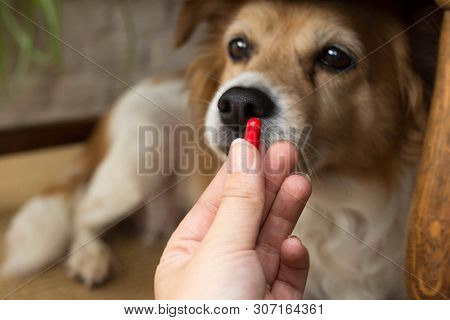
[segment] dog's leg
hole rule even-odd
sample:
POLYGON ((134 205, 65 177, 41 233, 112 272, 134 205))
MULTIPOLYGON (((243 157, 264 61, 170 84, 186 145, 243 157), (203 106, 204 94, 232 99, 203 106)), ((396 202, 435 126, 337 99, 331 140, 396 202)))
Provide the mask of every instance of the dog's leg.
MULTIPOLYGON (((160 128, 161 124, 178 123, 170 114, 176 114, 180 117, 187 100, 184 91, 184 85, 182 81, 178 80, 163 82, 159 84, 146 80, 127 93, 120 99, 112 112, 108 128, 108 135, 109 149, 101 164, 99 165, 84 194, 75 207, 75 211, 71 254, 67 261, 67 265, 70 275, 78 277, 89 286, 102 282, 109 275, 112 265, 112 255, 106 244, 98 238, 108 227, 132 214, 146 199, 150 199, 158 193, 167 184, 166 177, 157 172, 149 176, 139 174, 138 166, 139 154, 145 152, 139 145, 144 142, 140 136, 142 126, 148 126, 154 128, 160 128), (160 105, 164 106, 166 112, 162 112, 156 107, 160 105), (156 101, 159 105, 155 105, 152 101, 156 101)), ((164 140, 160 147, 168 142, 164 140)))
POLYGON ((71 221, 70 217, 76 196, 91 173, 90 168, 87 164, 88 156, 83 152, 79 158, 67 167, 65 172, 43 192, 26 202, 14 217, 5 235, 6 252, 4 261, 0 271, 3 276, 12 277, 19 277, 33 274, 54 263, 66 253, 70 242, 71 221))
POLYGON ((33 198, 26 203, 15 216, 5 235, 6 252, 4 261, 1 270, 2 276, 15 277, 29 275, 39 271, 63 256, 69 243, 70 226, 69 213, 70 204, 62 194, 53 194, 51 195, 42 195, 33 198))
POLYGON ((100 283, 109 275, 112 265, 112 256, 108 247, 99 237, 112 225, 132 214, 135 209, 143 202, 147 191, 144 179, 149 179, 138 174, 136 166, 136 153, 133 147, 135 141, 125 141, 124 140, 113 143, 110 151, 95 173, 85 193, 76 205, 75 210, 73 233, 73 240, 69 257, 67 261, 67 265, 70 275, 78 277, 87 285, 91 286, 100 283))

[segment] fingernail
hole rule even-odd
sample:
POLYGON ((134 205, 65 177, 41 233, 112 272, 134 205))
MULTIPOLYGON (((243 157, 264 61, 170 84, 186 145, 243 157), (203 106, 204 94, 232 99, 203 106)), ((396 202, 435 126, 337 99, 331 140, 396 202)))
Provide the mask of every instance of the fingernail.
POLYGON ((247 141, 241 138, 236 138, 238 139, 233 140, 230 146, 230 151, 232 147, 239 144, 243 143, 247 143, 247 141))
POLYGON ((291 239, 289 238, 294 238, 297 239, 302 245, 302 242, 299 237, 298 237, 295 235, 291 235, 287 238, 291 239))
POLYGON ((301 172, 295 172, 291 174, 294 175, 300 175, 304 177, 311 183, 311 178, 307 173, 301 172))
POLYGON ((249 142, 245 141, 244 139, 238 138, 233 141, 230 147, 228 166, 229 172, 233 173, 236 172, 243 172, 250 173, 256 171, 256 149, 252 148, 249 142))

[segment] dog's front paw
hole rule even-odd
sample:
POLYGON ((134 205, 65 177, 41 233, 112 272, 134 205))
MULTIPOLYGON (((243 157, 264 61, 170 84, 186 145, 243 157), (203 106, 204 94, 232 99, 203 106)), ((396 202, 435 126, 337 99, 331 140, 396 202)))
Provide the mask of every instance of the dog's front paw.
POLYGON ((80 279, 85 285, 92 287, 105 281, 111 273, 113 265, 113 258, 110 249, 101 240, 94 240, 94 241, 84 246, 80 247, 73 246, 70 256, 67 261, 66 265, 68 269, 69 276, 80 279))

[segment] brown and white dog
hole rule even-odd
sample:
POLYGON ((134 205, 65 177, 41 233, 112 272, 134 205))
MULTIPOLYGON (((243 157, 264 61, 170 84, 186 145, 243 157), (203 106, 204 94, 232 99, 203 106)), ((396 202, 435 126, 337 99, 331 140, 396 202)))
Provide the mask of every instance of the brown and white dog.
MULTIPOLYGON (((306 294, 308 298, 346 298, 367 299, 404 297, 403 270, 406 219, 426 118, 427 86, 413 67, 411 51, 420 58, 419 46, 412 48, 401 20, 391 9, 378 3, 374 6, 361 1, 209 1, 189 0, 182 9, 176 34, 178 47, 187 42, 199 24, 206 23, 205 37, 197 57, 188 68, 185 77, 146 80, 124 94, 100 124, 85 153, 55 188, 30 200, 14 218, 7 234, 7 256, 3 266, 4 275, 19 275, 37 271, 61 257, 70 247, 73 252, 67 259, 68 271, 90 285, 102 282, 111 271, 112 257, 106 243, 96 237, 104 228, 123 218, 139 205, 157 195, 180 177, 171 175, 144 175, 138 173, 138 126, 199 122, 198 113, 206 116, 205 127, 216 128, 216 134, 205 136, 209 146, 219 155, 225 154, 236 132, 232 126, 244 124, 250 116, 259 116, 264 122, 263 140, 268 145, 280 139, 288 139, 297 144, 296 135, 278 135, 279 127, 301 131, 310 127, 308 141, 303 145, 302 154, 312 175, 313 194, 295 231, 310 250, 311 268, 306 294)), ((149 211, 148 234, 153 237, 167 225, 174 226, 174 202, 188 208, 201 191, 203 183, 191 176, 172 198, 153 201, 149 211)), ((427 55, 432 71, 433 54, 430 50, 427 55)))

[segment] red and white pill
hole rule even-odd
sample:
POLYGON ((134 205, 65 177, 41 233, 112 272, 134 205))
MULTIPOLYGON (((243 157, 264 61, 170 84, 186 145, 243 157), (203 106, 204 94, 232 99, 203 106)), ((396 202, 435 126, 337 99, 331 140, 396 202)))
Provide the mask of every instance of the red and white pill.
POLYGON ((257 148, 259 149, 260 140, 261 134, 261 120, 257 118, 252 118, 247 121, 246 129, 244 139, 252 144, 257 148))

